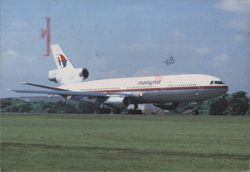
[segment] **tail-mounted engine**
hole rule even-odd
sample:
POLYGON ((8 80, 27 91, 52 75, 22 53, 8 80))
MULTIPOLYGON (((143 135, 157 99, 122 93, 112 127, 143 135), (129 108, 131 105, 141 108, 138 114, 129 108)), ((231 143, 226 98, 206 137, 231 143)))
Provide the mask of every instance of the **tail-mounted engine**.
POLYGON ((89 75, 89 73, 87 69, 86 68, 82 68, 80 71, 79 76, 83 78, 83 79, 87 79, 89 75))
POLYGON ((85 68, 74 68, 70 69, 66 68, 64 68, 60 69, 50 70, 48 74, 48 79, 51 81, 58 83, 66 84, 67 83, 71 83, 80 82, 88 78, 89 74, 89 71, 85 68))

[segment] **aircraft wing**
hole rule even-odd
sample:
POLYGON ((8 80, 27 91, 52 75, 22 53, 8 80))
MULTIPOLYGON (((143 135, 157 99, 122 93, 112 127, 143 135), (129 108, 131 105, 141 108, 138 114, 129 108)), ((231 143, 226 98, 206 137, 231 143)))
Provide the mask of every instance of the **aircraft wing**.
POLYGON ((82 92, 78 91, 60 90, 9 90, 18 93, 27 93, 44 94, 53 95, 70 96, 79 96, 83 97, 98 98, 107 98, 112 96, 116 96, 133 97, 139 97, 139 95, 130 93, 116 93, 98 92, 82 92))
POLYGON ((21 82, 21 84, 33 86, 47 89, 49 90, 9 90, 18 93, 29 93, 42 94, 55 95, 59 95, 64 97, 67 96, 76 96, 94 98, 107 98, 111 96, 115 96, 134 97, 138 97, 141 95, 134 93, 112 93, 104 92, 86 91, 82 91, 84 92, 78 91, 73 91, 62 89, 60 88, 43 85, 31 83, 25 82, 21 82))
POLYGON ((108 93, 94 92, 82 92, 76 91, 60 90, 9 90, 17 93, 28 93, 45 94, 53 95, 70 96, 74 96, 91 97, 104 97, 102 98, 108 97, 107 94, 108 93))

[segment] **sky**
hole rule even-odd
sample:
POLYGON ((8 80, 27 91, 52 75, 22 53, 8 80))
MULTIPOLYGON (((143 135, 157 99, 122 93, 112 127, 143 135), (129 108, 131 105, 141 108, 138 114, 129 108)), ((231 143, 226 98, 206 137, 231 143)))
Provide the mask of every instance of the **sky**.
POLYGON ((213 75, 222 79, 229 87, 229 93, 241 90, 250 92, 250 10, 250 0, 211 0, 207 1, 191 0, 104 0, 24 0, 2 0, 0 5, 1 17, 0 39, 1 43, 0 70, 0 97, 22 96, 5 90, 8 89, 31 89, 31 87, 18 84, 23 81, 55 86, 59 86, 55 83, 48 81, 48 71, 56 68, 52 56, 45 58, 46 48, 45 40, 40 37, 41 28, 45 28, 45 17, 49 16, 51 20, 52 43, 58 43, 76 67, 88 68, 90 75, 87 80, 122 77, 132 77, 137 76, 199 73, 213 75), (171 55, 176 63, 169 65, 164 63, 171 55))

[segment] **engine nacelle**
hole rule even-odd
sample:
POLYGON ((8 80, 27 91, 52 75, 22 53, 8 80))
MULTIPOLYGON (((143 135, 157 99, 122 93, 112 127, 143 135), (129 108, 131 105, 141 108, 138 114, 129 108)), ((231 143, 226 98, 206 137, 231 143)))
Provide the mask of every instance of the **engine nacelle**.
POLYGON ((121 109, 123 109, 129 106, 130 102, 128 97, 116 96, 111 96, 113 97, 109 97, 104 103, 104 104, 114 108, 121 109))
POLYGON ((83 78, 83 79, 87 79, 89 75, 89 71, 85 68, 79 68, 76 70, 79 70, 79 76, 83 78))
POLYGON ((85 68, 74 68, 70 69, 66 68, 64 68, 60 69, 50 70, 48 74, 48 79, 51 81, 58 83, 64 83, 62 84, 69 83, 80 82, 88 78, 89 74, 88 70, 85 68))
POLYGON ((57 76, 57 70, 50 70, 48 73, 48 80, 54 82, 58 83, 59 78, 57 76))

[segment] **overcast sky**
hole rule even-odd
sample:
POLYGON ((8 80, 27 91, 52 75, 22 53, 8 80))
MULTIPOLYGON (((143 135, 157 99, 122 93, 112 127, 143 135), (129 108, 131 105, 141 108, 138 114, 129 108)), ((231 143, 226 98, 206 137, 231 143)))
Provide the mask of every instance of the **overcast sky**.
POLYGON ((44 57, 45 52, 45 41, 40 38, 41 28, 45 26, 45 16, 51 17, 52 23, 52 43, 58 43, 76 66, 88 68, 90 72, 89 80, 107 78, 169 74, 180 74, 195 73, 210 74, 218 77, 228 84, 231 92, 242 90, 250 92, 250 36, 249 18, 250 0, 211 0, 207 1, 191 0, 104 0, 24 0, 2 0, 0 5, 1 11, 1 57, 0 61, 1 97, 18 96, 21 95, 4 91, 8 89, 31 89, 27 86, 22 86, 17 82, 26 81, 55 86, 56 84, 48 81, 48 70, 54 69, 55 65, 52 57, 44 57), (163 62, 170 56, 174 57, 175 63, 168 66, 163 62))

